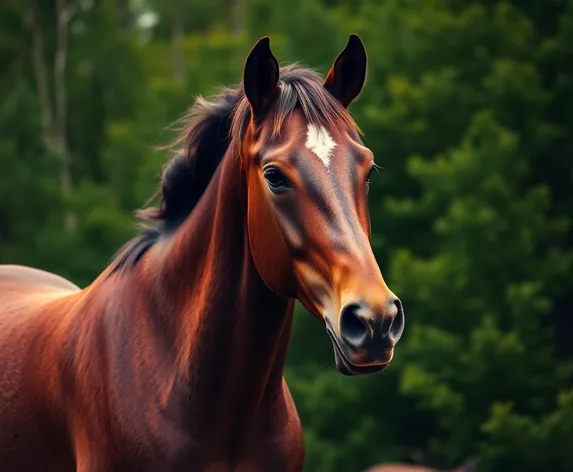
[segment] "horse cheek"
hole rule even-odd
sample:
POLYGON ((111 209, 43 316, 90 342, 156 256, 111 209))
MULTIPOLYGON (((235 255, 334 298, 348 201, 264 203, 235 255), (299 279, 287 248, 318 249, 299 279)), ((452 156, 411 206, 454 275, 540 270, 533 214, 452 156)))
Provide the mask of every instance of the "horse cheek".
POLYGON ((285 298, 295 298, 294 276, 292 266, 292 258, 279 228, 269 200, 269 196, 264 193, 264 182, 256 182, 251 177, 248 192, 248 209, 247 213, 248 225, 248 236, 252 257, 258 272, 264 282, 270 290, 285 298))

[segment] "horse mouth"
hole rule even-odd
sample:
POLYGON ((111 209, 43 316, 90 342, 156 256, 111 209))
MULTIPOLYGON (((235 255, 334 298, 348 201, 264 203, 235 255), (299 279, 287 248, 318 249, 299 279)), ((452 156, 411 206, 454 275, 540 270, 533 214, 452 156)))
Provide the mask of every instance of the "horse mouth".
POLYGON ((377 365, 357 366, 351 363, 347 358, 336 340, 335 336, 330 329, 326 330, 332 342, 337 372, 347 376, 364 375, 376 374, 384 370, 388 366, 389 362, 377 365))

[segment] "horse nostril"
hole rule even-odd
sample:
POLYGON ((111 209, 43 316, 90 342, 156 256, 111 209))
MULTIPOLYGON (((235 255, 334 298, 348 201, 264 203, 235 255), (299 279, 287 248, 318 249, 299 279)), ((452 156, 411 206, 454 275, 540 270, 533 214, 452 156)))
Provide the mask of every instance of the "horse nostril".
POLYGON ((403 331, 405 318, 403 308, 401 303, 399 299, 396 299, 393 301, 394 309, 396 312, 388 331, 389 336, 396 342, 399 340, 403 331))
POLYGON ((350 345, 356 348, 360 348, 364 345, 371 334, 371 329, 366 319, 360 314, 361 306, 357 304, 349 304, 342 311, 340 319, 340 325, 341 337, 350 345))

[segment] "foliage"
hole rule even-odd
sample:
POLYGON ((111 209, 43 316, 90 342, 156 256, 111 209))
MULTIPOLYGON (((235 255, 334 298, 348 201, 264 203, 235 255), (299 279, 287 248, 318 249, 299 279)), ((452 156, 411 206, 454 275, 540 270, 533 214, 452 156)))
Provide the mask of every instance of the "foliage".
POLYGON ((54 271, 86 286, 105 266, 112 255, 136 230, 132 213, 152 196, 165 155, 154 148, 172 139, 172 124, 199 94, 212 94, 218 86, 239 81, 244 58, 255 39, 269 33, 280 62, 300 61, 325 73, 350 32, 358 32, 367 45, 370 60, 367 87, 351 109, 381 167, 371 184, 372 242, 387 282, 403 301, 407 319, 405 335, 388 370, 376 377, 344 378, 334 371, 330 345, 319 323, 298 307, 286 374, 303 423, 307 445, 307 471, 358 471, 378 462, 412 459, 412 451, 423 450, 427 464, 450 469, 471 455, 480 456, 480 471, 573 470, 573 344, 573 276, 572 111, 573 5, 565 1, 534 2, 435 0, 274 0, 173 0, 167 3, 156 0, 71 0, 65 74, 57 80, 57 4, 54 0, 32 3, 6 0, 0 8, 0 262, 26 264, 54 271), (64 84, 66 118, 59 132, 58 97, 64 84), (72 182, 68 192, 61 183, 67 172, 72 182))

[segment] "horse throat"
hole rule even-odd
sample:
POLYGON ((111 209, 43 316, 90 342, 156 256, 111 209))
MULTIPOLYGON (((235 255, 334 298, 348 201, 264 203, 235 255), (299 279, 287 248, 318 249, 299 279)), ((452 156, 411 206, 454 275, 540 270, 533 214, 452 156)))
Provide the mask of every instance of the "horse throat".
POLYGON ((244 196, 246 180, 240 169, 240 161, 227 154, 194 211, 167 243, 157 249, 158 256, 162 259, 155 283, 162 287, 160 304, 163 322, 170 325, 173 335, 174 363, 180 374, 182 388, 188 388, 186 394, 189 399, 190 421, 203 431, 208 430, 217 435, 241 435, 260 418, 267 417, 283 394, 282 374, 291 332, 294 300, 280 297, 268 289, 256 269, 249 246, 244 196))

